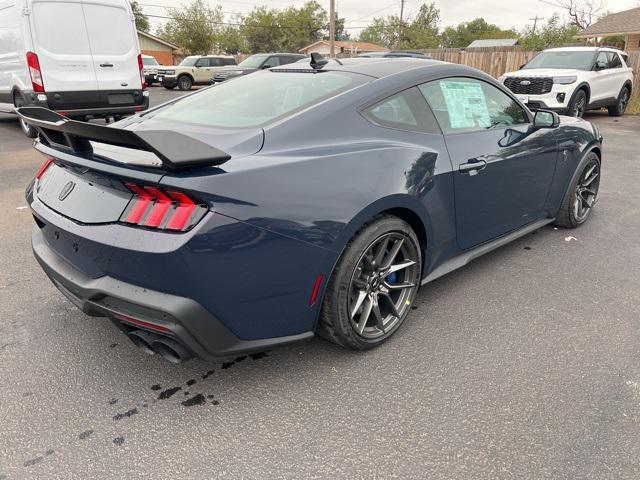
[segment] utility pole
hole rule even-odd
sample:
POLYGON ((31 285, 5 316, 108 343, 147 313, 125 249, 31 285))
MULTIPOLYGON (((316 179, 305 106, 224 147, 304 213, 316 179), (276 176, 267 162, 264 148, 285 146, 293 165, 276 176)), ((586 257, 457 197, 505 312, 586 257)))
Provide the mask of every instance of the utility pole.
POLYGON ((535 34, 537 23, 538 20, 544 20, 544 18, 542 17, 538 17, 536 13, 536 15, 534 18, 530 18, 528 19, 534 22, 533 24, 532 33, 535 34))
POLYGON ((330 19, 329 31, 330 39, 330 57, 335 59, 335 0, 330 0, 330 13, 329 11, 330 19))
POLYGON ((401 0, 400 11, 400 15, 399 19, 400 21, 398 37, 395 46, 397 49, 402 38, 403 32, 403 24, 405 0, 401 0))

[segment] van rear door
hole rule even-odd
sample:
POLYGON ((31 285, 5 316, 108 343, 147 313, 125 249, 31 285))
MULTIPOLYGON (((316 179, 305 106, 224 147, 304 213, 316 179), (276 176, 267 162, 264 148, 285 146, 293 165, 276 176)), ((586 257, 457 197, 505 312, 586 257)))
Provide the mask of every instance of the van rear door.
MULTIPOLYGON (((125 0, 83 0, 85 18, 90 46, 99 89, 104 92, 138 89, 142 88, 138 61, 139 50, 134 18, 125 0)), ((116 95, 108 104, 127 103, 132 103, 132 100, 125 102, 116 95)))
POLYGON ((30 17, 33 44, 39 60, 46 92, 52 96, 57 92, 84 92, 83 104, 98 102, 100 97, 98 82, 94 69, 83 7, 81 0, 33 0, 31 6, 32 13, 30 17))

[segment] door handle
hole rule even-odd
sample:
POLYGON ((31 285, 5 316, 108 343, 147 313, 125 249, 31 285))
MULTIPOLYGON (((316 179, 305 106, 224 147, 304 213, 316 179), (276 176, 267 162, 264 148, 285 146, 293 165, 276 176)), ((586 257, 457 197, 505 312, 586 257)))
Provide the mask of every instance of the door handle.
POLYGON ((484 160, 476 159, 472 159, 467 163, 459 165, 459 171, 462 173, 469 173, 469 175, 473 176, 477 174, 479 170, 481 170, 485 168, 488 163, 484 160))
POLYGON ((110 63, 104 63, 100 64, 100 67, 113 67, 114 65, 110 63))

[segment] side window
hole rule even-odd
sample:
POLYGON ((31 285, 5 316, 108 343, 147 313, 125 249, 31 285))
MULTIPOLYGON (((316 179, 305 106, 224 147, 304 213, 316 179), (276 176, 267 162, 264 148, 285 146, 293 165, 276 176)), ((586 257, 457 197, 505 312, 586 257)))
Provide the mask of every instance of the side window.
POLYGON ((451 133, 505 127, 529 123, 528 117, 524 110, 516 101, 496 87, 484 81, 470 78, 458 78, 452 77, 423 84, 418 87, 431 107, 444 133, 451 133))
POLYGON ((209 65, 209 59, 207 58, 201 58, 197 60, 195 64, 196 67, 208 67, 209 65))
POLYGON ((376 125, 402 130, 408 131, 428 133, 440 133, 435 120, 424 99, 417 88, 413 87, 393 95, 366 109, 362 112, 363 116, 376 125))
POLYGON ((609 68, 609 60, 606 52, 600 52, 597 57, 596 60, 596 67, 597 69, 601 70, 609 68))
MULTIPOLYGON (((623 59, 626 66, 629 66, 629 62, 628 55, 624 53, 620 56, 622 56, 622 60, 623 59)), ((639 41, 639 45, 640 47, 640 43, 639 41)))
POLYGON ((271 68, 280 65, 279 57, 273 56, 271 57, 270 57, 263 63, 262 68, 271 68))
POLYGON ((609 68, 622 68, 622 63, 618 54, 614 52, 608 52, 609 68))
POLYGON ((236 60, 233 58, 223 58, 223 65, 236 65, 236 60))
POLYGON ((222 66, 223 64, 223 62, 221 58, 220 58, 213 57, 209 59, 210 63, 209 66, 214 67, 222 66))
POLYGON ((284 56, 280 57, 280 65, 284 65, 292 63, 295 61, 295 58, 288 56, 284 56))

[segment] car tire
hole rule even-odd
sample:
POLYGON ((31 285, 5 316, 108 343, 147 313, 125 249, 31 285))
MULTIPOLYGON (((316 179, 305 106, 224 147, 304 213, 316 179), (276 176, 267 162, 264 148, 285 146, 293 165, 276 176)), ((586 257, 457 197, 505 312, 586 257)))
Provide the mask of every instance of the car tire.
POLYGON ((573 117, 582 118, 586 110, 587 104, 587 94, 583 89, 579 89, 575 94, 572 99, 568 109, 568 115, 573 117))
POLYGON ((183 75, 179 77, 178 76, 177 82, 178 88, 183 91, 187 91, 191 89, 193 85, 193 82, 191 78, 187 75, 183 75))
POLYGON ((601 164, 600 159, 596 153, 590 151, 580 163, 564 198, 555 220, 556 225, 566 228, 575 228, 586 222, 590 215, 591 211, 597 202, 600 182, 600 168, 601 164))
POLYGON ((389 215, 380 215, 365 224, 347 245, 331 275, 325 293, 318 324, 317 333, 329 341, 353 350, 366 350, 382 344, 400 327, 408 315, 420 285, 422 266, 422 257, 420 244, 414 231, 406 222, 397 217, 389 215))
POLYGON ((609 116, 620 116, 624 115, 630 96, 629 87, 628 89, 625 85, 622 89, 618 97, 616 104, 608 107, 608 112, 609 116))
MULTIPOLYGON (((19 117, 19 123, 21 128, 25 135, 29 138, 34 138, 38 137, 38 132, 35 127, 26 123, 23 119, 19 117)), ((25 106, 24 98, 19 94, 17 92, 14 96, 14 106, 17 108, 25 106)))

